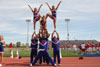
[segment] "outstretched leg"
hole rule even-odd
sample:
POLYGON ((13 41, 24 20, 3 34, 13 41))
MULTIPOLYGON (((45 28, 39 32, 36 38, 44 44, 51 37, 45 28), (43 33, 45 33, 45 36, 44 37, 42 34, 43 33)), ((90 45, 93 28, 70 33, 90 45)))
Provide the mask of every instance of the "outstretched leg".
POLYGON ((54 28, 56 31, 56 18, 50 14, 47 14, 46 16, 46 20, 49 16, 53 21, 54 23, 54 28))
POLYGON ((55 63, 49 55, 47 51, 46 50, 46 54, 45 54, 48 59, 51 63, 53 65, 55 65, 55 63))
POLYGON ((32 65, 34 65, 42 55, 43 53, 40 51, 36 57, 34 61, 33 63, 32 61, 32 65))
POLYGON ((40 13, 37 18, 35 18, 33 22, 34 26, 34 32, 36 27, 36 22, 40 20, 41 16, 40 13))
POLYGON ((56 31, 56 18, 53 19, 54 24, 54 28, 56 31))
POLYGON ((36 21, 39 21, 41 17, 40 13, 36 19, 36 21))
POLYGON ((36 25, 36 21, 35 18, 33 22, 34 26, 33 28, 35 32, 36 25))

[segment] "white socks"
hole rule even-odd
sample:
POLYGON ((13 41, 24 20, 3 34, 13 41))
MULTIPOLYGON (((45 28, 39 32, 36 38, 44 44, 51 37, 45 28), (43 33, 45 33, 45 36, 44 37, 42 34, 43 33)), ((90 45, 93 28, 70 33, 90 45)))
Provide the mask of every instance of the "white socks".
POLYGON ((3 65, 1 64, 0 64, 0 67, 3 65))

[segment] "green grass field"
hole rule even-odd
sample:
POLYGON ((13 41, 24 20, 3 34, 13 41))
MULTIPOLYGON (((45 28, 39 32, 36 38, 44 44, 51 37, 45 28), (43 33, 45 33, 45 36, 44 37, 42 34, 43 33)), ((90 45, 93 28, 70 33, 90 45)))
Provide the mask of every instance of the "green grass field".
MULTIPOLYGON (((81 55, 75 55, 73 51, 69 50, 61 50, 62 57, 79 57, 81 55)), ((19 55, 23 57, 30 57, 30 50, 25 50, 19 49, 21 50, 17 50, 19 51, 19 55)), ((5 50, 4 57, 10 57, 10 54, 9 50, 5 50)), ((51 57, 52 55, 53 57, 53 50, 48 50, 48 51, 51 57)), ((16 56, 16 51, 14 50, 13 49, 14 57, 16 56)), ((79 52, 78 50, 77 53, 79 52)))

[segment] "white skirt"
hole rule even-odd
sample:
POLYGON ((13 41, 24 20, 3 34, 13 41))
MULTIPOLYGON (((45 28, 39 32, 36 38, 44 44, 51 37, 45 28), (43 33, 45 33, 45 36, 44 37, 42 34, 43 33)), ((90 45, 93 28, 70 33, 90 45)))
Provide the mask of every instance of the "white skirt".
POLYGON ((92 48, 90 47, 86 50, 88 51, 92 51, 92 48))
POLYGON ((73 48, 73 51, 77 51, 77 48, 73 48))
POLYGON ((96 51, 96 49, 97 48, 93 47, 93 51, 96 51))

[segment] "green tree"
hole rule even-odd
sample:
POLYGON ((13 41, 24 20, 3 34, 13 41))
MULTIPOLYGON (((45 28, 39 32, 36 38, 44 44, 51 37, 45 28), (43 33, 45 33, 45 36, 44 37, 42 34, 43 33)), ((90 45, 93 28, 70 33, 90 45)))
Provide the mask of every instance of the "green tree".
POLYGON ((29 43, 26 43, 26 48, 29 48, 29 43))
POLYGON ((9 48, 9 44, 6 44, 6 47, 9 48))
POLYGON ((16 44, 13 44, 13 48, 16 48, 16 44))
POLYGON ((21 46, 21 42, 16 42, 16 46, 17 48, 21 46))

